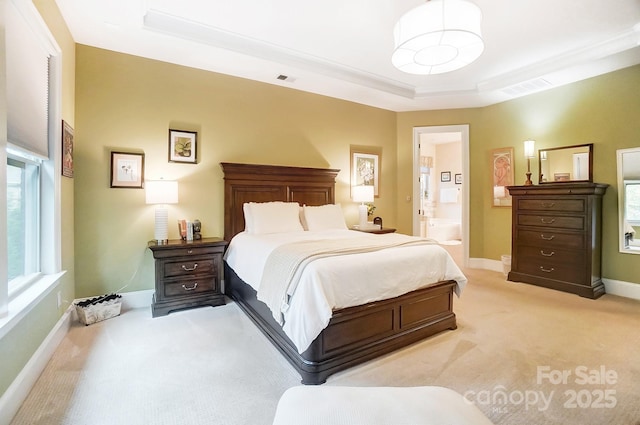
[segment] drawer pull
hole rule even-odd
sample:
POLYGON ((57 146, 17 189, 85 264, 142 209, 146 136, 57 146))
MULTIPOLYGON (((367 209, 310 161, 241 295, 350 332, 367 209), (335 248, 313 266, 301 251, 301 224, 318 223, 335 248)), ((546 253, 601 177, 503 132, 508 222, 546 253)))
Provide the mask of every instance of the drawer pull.
POLYGON ((194 283, 192 287, 186 287, 183 283, 182 287, 184 290, 189 291, 195 290, 197 288, 198 284, 199 283, 195 282, 194 283))
POLYGON ((541 239, 549 241, 554 239, 555 237, 555 235, 551 235, 550 237, 545 237, 544 234, 542 234, 540 235, 541 239))
POLYGON ((542 202, 541 204, 543 208, 552 208, 555 204, 555 202, 552 202, 548 203, 542 202))
POLYGON ((540 219, 543 224, 551 224, 555 222, 555 218, 550 219, 552 220, 547 221, 543 218, 540 219))
POLYGON ((193 252, 192 248, 191 250, 190 248, 187 252, 187 254, 192 254, 193 252))
POLYGON ((556 253, 553 251, 549 252, 551 253, 546 253, 542 250, 540 250, 541 255, 543 256, 550 257, 554 255, 556 253))
POLYGON ((540 270, 544 272, 549 273, 553 272, 555 269, 553 267, 549 269, 545 269, 543 266, 539 266, 540 270))
POLYGON ((196 264, 195 262, 192 268, 189 268, 184 265, 182 265, 182 269, 186 271, 192 271, 196 270, 196 269, 198 266, 197 262, 196 264))

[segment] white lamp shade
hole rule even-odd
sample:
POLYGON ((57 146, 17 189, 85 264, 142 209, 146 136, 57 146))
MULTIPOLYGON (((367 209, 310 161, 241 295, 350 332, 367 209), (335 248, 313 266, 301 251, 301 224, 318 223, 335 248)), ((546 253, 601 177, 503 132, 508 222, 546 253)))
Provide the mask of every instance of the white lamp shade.
POLYGON ((178 181, 158 180, 145 182, 145 195, 147 204, 174 204, 178 202, 178 181))
POLYGON ((354 202, 362 202, 360 203, 369 202, 374 202, 374 186, 369 185, 369 186, 362 185, 360 186, 356 186, 352 187, 352 198, 354 202))
POLYGON ((394 28, 395 47, 392 57, 392 62, 395 67, 404 72, 421 75, 439 74, 456 70, 469 64, 478 58, 484 50, 484 45, 481 34, 482 13, 478 6, 466 0, 430 0, 403 15, 396 24, 394 28))
POLYGON ((536 155, 534 155, 535 147, 535 141, 533 140, 528 140, 524 142, 524 149, 525 157, 528 158, 532 158, 536 155))

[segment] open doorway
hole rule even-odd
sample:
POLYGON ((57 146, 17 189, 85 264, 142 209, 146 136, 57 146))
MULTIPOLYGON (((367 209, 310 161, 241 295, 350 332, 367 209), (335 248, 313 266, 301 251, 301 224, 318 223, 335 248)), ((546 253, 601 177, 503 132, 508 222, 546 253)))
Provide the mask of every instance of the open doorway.
POLYGON ((469 175, 469 125, 452 125, 450 126, 435 126, 415 127, 413 132, 414 146, 413 166, 414 170, 413 201, 413 234, 417 236, 432 237, 440 242, 453 243, 459 238, 462 266, 467 266, 469 261, 468 239, 469 235, 469 192, 465 177, 469 175))

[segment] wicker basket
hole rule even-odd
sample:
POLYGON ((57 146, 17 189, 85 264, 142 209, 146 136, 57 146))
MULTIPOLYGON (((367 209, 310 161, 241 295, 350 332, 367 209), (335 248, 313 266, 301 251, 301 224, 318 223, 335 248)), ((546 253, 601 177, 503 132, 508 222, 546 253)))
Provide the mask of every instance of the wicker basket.
POLYGON ((76 313, 77 313, 79 321, 86 326, 104 320, 120 315, 121 311, 121 295, 113 294, 106 295, 91 299, 84 300, 75 304, 76 313))

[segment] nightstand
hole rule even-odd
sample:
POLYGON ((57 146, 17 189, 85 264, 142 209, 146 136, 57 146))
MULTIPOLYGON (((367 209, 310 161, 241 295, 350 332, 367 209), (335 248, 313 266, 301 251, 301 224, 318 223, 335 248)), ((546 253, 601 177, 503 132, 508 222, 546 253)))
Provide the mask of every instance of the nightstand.
POLYGON ((152 251, 155 262, 155 292, 152 302, 152 317, 167 315, 170 311, 207 305, 212 306, 225 305, 225 300, 221 286, 223 274, 223 256, 227 243, 224 239, 216 238, 204 238, 196 241, 171 240, 163 244, 158 244, 155 240, 148 243, 148 248, 152 251))
POLYGON ((360 229, 355 227, 351 227, 351 230, 354 230, 362 232, 377 234, 381 234, 392 233, 396 232, 396 228, 390 228, 370 229, 360 229))

